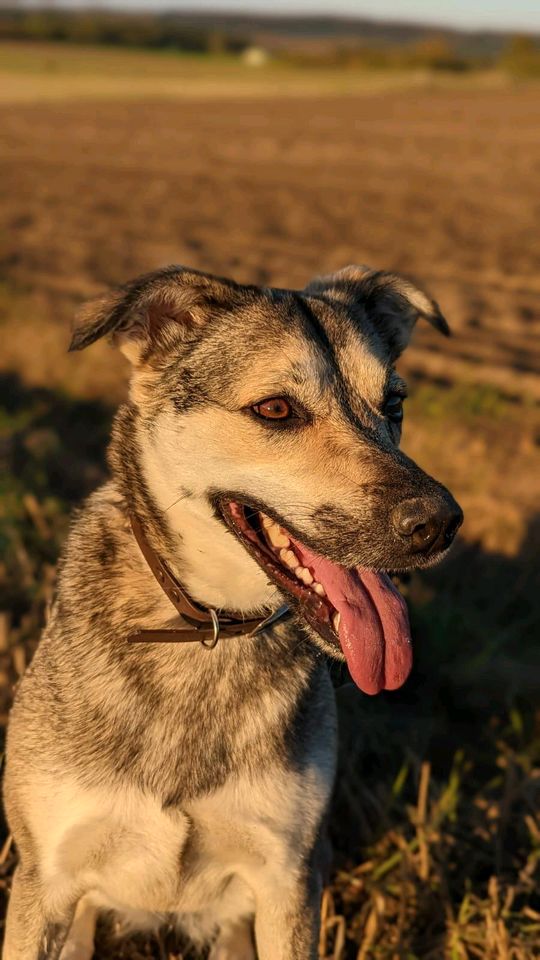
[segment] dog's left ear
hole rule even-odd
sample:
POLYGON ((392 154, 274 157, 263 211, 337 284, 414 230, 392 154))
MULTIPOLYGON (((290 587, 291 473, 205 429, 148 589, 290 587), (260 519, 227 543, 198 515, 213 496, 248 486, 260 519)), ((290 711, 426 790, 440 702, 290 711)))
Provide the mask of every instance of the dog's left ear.
POLYGON ((424 318, 443 334, 449 336, 451 331, 436 302, 429 297, 408 280, 396 274, 373 270, 365 266, 350 265, 331 275, 314 279, 303 291, 309 295, 320 295, 347 303, 362 309, 371 321, 387 347, 392 360, 397 359, 407 345, 416 322, 420 318, 424 318))
POLYGON ((171 266, 140 277, 86 304, 76 318, 69 351, 81 350, 108 334, 134 364, 148 360, 155 352, 190 336, 196 328, 202 325, 210 312, 233 298, 234 282, 179 266, 171 266))

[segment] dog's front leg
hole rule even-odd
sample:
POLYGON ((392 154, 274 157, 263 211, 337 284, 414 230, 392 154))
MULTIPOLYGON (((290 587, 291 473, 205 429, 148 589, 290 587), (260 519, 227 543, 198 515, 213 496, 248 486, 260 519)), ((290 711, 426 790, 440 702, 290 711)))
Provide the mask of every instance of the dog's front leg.
POLYGON ((8 909, 2 960, 58 960, 69 932, 75 907, 62 912, 62 916, 51 917, 45 906, 43 891, 36 877, 36 871, 25 869, 21 862, 14 874, 8 909))
POLYGON ((322 887, 318 873, 307 873, 292 885, 288 882, 277 888, 262 890, 258 893, 256 903, 255 932, 258 960, 317 960, 320 922, 320 907, 322 887))

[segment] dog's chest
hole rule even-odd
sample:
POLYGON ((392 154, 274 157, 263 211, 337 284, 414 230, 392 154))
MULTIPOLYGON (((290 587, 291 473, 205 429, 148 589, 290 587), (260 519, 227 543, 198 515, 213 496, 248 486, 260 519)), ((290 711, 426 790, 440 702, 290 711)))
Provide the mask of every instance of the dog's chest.
POLYGON ((89 889, 100 903, 126 913, 141 911, 158 913, 195 912, 222 897, 233 876, 249 890, 257 887, 262 875, 278 878, 295 869, 299 857, 311 846, 333 782, 326 762, 316 755, 302 772, 273 768, 255 778, 231 779, 220 789, 180 808, 163 808, 159 800, 132 790, 86 790, 65 777, 49 798, 33 816, 47 816, 47 828, 43 861, 50 886, 61 885, 68 877, 89 889))
MULTIPOLYGON (((227 641, 210 653, 198 645, 188 651, 168 651, 156 645, 145 651, 114 647, 115 661, 111 662, 108 646, 100 648, 88 667, 88 682, 83 686, 100 721, 99 775, 115 781, 119 775, 160 798, 164 807, 181 807, 186 799, 209 795, 233 779, 267 770, 269 765, 304 766, 312 750, 327 737, 333 738, 335 704, 325 665, 313 665, 313 655, 309 648, 290 654, 297 638, 263 638, 259 641, 251 639, 227 641), (93 684, 96 655, 109 677, 106 688, 93 684)), ((96 757, 94 728, 77 719, 73 727, 78 749, 65 742, 65 763, 79 762, 86 779, 90 759, 96 757)))

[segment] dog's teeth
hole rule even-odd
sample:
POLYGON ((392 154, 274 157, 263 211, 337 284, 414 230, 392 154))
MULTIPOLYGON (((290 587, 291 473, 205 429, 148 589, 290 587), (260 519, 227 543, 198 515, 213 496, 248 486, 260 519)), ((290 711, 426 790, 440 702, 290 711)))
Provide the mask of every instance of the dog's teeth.
POLYGON ((261 522, 264 529, 268 529, 274 525, 274 521, 271 518, 266 515, 260 512, 261 522))
POLYGON ((282 562, 288 567, 292 570, 296 569, 298 563, 298 559, 295 555, 292 550, 280 549, 279 555, 282 562))
POLYGON ((311 585, 313 582, 313 577, 311 573, 307 568, 299 566, 295 569, 295 573, 298 578, 306 585, 311 585))
POLYGON ((312 584, 312 588, 318 595, 322 597, 326 597, 326 592, 322 584, 318 582, 315 582, 312 584))
POLYGON ((289 538, 285 535, 281 529, 276 523, 272 522, 272 525, 266 529, 267 536, 274 547, 281 548, 289 547, 290 543, 289 538))
POLYGON ((339 628, 341 616, 342 615, 338 612, 333 613, 332 622, 335 631, 339 633, 339 628))

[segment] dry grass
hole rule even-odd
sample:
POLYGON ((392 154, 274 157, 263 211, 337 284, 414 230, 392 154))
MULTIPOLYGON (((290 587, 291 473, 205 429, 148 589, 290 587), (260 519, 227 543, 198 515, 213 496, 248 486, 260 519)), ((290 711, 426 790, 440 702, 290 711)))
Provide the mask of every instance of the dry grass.
MULTIPOLYGON (((199 62, 128 53, 117 55, 40 49, 30 64, 26 49, 12 47, 2 66, 15 86, 2 89, 0 161, 0 452, 6 460, 0 481, 0 711, 4 727, 13 687, 31 657, 53 588, 55 563, 72 506, 100 481, 111 412, 124 390, 126 369, 105 345, 74 358, 65 356, 69 318, 82 297, 155 265, 180 261, 255 282, 296 285, 318 272, 353 261, 382 265, 413 274, 437 295, 456 333, 448 344, 422 329, 402 366, 412 384, 404 448, 450 486, 467 511, 462 541, 448 564, 407 583, 417 653, 414 674, 402 692, 373 699, 361 697, 334 668, 341 721, 340 772, 332 822, 336 861, 323 906, 322 958, 338 960, 533 960, 540 952, 539 860, 540 856, 540 718, 537 707, 540 682, 539 478, 540 256, 534 188, 540 167, 540 105, 533 87, 394 90, 313 98, 322 89, 312 77, 310 94, 291 86, 285 101, 260 73, 250 87, 237 65, 220 65, 219 88, 208 89, 199 62), (243 103, 224 81, 227 70, 244 86, 243 103), (177 95, 183 70, 188 82, 180 99, 156 99, 157 92, 177 95)), ((101 958, 180 957, 182 950, 167 931, 157 941, 134 940, 119 947, 104 928, 97 953, 101 958)), ((7 891, 16 853, 7 842, 0 852, 1 887, 7 891)))
MULTIPOLYGON (((341 960, 347 956, 347 941, 353 939, 358 946, 356 959, 411 957, 438 960, 442 957, 494 960, 523 960, 532 956, 531 944, 540 937, 540 913, 527 904, 535 884, 540 852, 538 823, 529 810, 535 796, 525 797, 525 820, 530 832, 530 848, 513 883, 501 883, 494 872, 481 890, 460 880, 460 890, 455 890, 456 873, 466 845, 474 858, 482 859, 482 845, 509 831, 508 797, 506 793, 506 810, 481 790, 466 809, 459 803, 466 771, 462 755, 458 753, 448 781, 430 798, 430 764, 426 761, 420 766, 417 804, 408 806, 406 821, 386 830, 382 838, 365 852, 368 859, 356 867, 339 870, 331 887, 326 889, 323 901, 320 957, 341 960)), ((507 787, 511 783, 512 801, 525 794, 527 777, 514 754, 506 751, 499 757, 507 787)))

